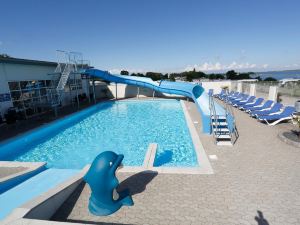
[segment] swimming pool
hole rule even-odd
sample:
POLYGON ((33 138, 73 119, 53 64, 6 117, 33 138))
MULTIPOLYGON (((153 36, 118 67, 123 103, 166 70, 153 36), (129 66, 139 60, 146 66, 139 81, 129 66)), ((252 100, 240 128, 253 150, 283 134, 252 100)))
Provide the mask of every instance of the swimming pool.
POLYGON ((47 162, 48 167, 72 169, 78 169, 82 168, 93 160, 100 152, 109 150, 124 154, 124 158, 123 162, 125 166, 142 166, 146 152, 150 143, 157 143, 158 147, 154 163, 155 166, 181 167, 198 167, 198 161, 181 106, 180 101, 174 100, 151 100, 141 101, 126 100, 122 101, 112 101, 101 103, 62 119, 10 141, 0 145, 0 160, 28 161, 42 161, 47 162))

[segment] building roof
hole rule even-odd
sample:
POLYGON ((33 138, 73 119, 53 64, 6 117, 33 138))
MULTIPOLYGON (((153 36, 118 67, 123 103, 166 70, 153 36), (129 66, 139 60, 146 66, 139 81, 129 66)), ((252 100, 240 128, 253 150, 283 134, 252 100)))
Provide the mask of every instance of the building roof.
POLYGON ((20 64, 27 65, 34 65, 51 66, 57 66, 57 63, 55 62, 46 61, 34 60, 29 59, 15 58, 11 57, 3 56, 0 55, 0 63, 20 64))

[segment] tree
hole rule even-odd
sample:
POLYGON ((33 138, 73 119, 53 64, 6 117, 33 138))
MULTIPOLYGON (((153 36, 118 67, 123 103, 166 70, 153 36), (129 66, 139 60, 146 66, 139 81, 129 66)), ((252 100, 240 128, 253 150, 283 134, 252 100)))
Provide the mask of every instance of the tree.
POLYGON ((174 74, 170 74, 169 79, 171 81, 177 81, 175 79, 175 75, 174 74))
POLYGON ((129 72, 125 70, 123 70, 119 73, 122 75, 129 75, 129 72))
POLYGON ((259 76, 258 76, 253 79, 257 79, 258 81, 262 81, 261 77, 259 76))
POLYGON ((237 75, 237 79, 251 79, 250 74, 251 73, 241 73, 237 75))
POLYGON ((186 76, 186 81, 191 82, 193 81, 193 77, 191 73, 188 73, 186 76))
POLYGON ((2 54, 0 54, 0 58, 12 58, 12 57, 4 53, 2 54))
POLYGON ((237 74, 234 70, 231 70, 226 73, 226 78, 232 80, 237 80, 238 79, 237 74))
POLYGON ((141 77, 145 77, 145 75, 141 73, 137 73, 136 76, 141 77))
POLYGON ((153 81, 162 80, 160 79, 164 76, 163 75, 162 73, 152 72, 147 72, 146 75, 146 77, 148 77, 152 79, 153 81))
POLYGON ((278 80, 272 77, 268 77, 263 80, 265 81, 276 81, 278 80))
POLYGON ((165 75, 163 75, 162 79, 168 79, 169 76, 167 72, 165 75))
POLYGON ((222 74, 216 74, 216 79, 225 79, 225 76, 222 74))
POLYGON ((211 81, 212 80, 216 79, 216 74, 209 74, 208 77, 211 81))

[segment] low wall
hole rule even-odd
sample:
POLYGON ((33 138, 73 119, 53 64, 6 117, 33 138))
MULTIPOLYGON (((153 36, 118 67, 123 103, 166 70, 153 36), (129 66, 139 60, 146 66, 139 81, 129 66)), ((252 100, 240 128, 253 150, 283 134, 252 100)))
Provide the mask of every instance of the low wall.
POLYGON ((228 87, 230 91, 231 89, 231 81, 209 81, 205 82, 202 82, 202 86, 205 90, 207 93, 209 89, 213 89, 214 90, 214 94, 217 94, 221 92, 222 88, 227 87, 228 87))
MULTIPOLYGON (((300 97, 290 95, 282 90, 286 89, 287 88, 277 87, 278 88, 277 91, 280 96, 278 97, 281 99, 281 103, 286 106, 289 105, 294 106, 295 102, 298 100, 300 100, 300 97)), ((256 92, 255 96, 257 97, 261 97, 265 99, 268 99, 269 97, 270 86, 264 85, 259 84, 261 83, 256 83, 256 92)), ((243 92, 250 94, 250 84, 248 83, 243 83, 243 92)))
MULTIPOLYGON (((139 97, 153 97, 153 90, 148 88, 141 88, 143 87, 138 88, 137 86, 123 84, 119 84, 115 85, 116 84, 112 83, 108 85, 104 83, 100 83, 96 85, 95 86, 95 95, 96 99, 107 98, 116 98, 116 93, 118 98, 132 98, 137 97, 139 92, 139 97)), ((167 94, 162 93, 158 92, 154 92, 154 97, 182 97, 182 96, 167 94)))

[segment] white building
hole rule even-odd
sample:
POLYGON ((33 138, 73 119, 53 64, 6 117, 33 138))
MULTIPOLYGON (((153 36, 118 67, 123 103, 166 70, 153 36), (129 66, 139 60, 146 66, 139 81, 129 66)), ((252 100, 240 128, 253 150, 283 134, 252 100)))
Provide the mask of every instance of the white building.
MULTIPOLYGON (((33 60, 4 57, 0 57, 0 112, 2 116, 6 113, 8 108, 13 107, 17 110, 17 112, 27 118, 43 111, 47 108, 41 106, 43 102, 45 107, 49 99, 49 89, 55 89, 55 85, 60 77, 60 74, 54 74, 57 64, 56 62, 52 62, 33 60)), ((71 74, 61 99, 62 106, 73 102, 76 96, 86 94, 84 95, 89 96, 89 81, 82 78, 80 74, 71 74)))

